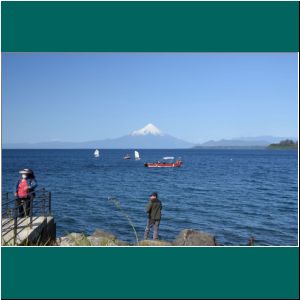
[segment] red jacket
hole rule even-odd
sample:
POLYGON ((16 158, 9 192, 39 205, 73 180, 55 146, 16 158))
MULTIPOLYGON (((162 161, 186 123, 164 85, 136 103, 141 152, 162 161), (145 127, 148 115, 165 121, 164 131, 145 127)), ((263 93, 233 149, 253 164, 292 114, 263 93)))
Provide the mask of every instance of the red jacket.
POLYGON ((35 179, 19 179, 16 185, 15 190, 19 198, 26 198, 28 197, 30 192, 35 191, 33 190, 37 187, 37 183, 35 179))

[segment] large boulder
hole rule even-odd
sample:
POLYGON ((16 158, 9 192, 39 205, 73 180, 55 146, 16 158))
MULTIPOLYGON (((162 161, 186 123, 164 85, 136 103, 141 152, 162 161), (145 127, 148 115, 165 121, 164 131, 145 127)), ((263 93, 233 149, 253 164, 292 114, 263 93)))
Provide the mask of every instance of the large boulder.
POLYGON ((217 245, 214 236, 211 235, 207 233, 190 229, 185 229, 180 232, 176 239, 173 243, 173 245, 178 246, 215 246, 217 245))
POLYGON ((130 246, 131 244, 127 242, 118 240, 113 234, 108 233, 101 230, 97 230, 90 236, 86 236, 85 234, 81 233, 71 233, 65 236, 56 239, 56 245, 61 246, 130 246))
POLYGON ((106 238, 104 237, 100 237, 88 236, 87 238, 89 241, 92 247, 93 246, 107 246, 114 245, 114 241, 106 238))
POLYGON ((82 233, 71 233, 66 236, 61 237, 56 239, 56 244, 60 246, 90 246, 91 244, 87 237, 82 233))
POLYGON ((117 238, 116 236, 110 233, 104 231, 100 229, 96 229, 92 235, 93 237, 106 238, 110 240, 116 240, 117 238))
MULTIPOLYGON (((99 229, 97 229, 91 236, 87 236, 82 233, 71 233, 66 236, 58 238, 55 243, 60 246, 129 246, 134 245, 124 241, 118 240, 116 236, 112 234, 99 229)), ((181 231, 174 242, 170 242, 162 240, 142 240, 136 245, 141 246, 216 246, 217 244, 215 238, 211 235, 207 233, 190 229, 186 229, 181 231)))
POLYGON ((141 240, 143 241, 139 241, 139 246, 172 246, 172 243, 166 241, 158 240, 141 240))
POLYGON ((131 244, 130 243, 123 241, 118 240, 116 236, 110 233, 104 231, 100 229, 96 229, 94 233, 90 236, 88 238, 91 243, 92 246, 128 246, 131 244))

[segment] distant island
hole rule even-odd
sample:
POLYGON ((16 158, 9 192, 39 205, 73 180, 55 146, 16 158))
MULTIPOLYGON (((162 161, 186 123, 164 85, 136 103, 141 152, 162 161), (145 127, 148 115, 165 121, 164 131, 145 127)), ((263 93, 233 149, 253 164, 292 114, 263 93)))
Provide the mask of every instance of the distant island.
POLYGON ((292 149, 290 150, 294 150, 298 149, 298 141, 296 141, 296 142, 290 139, 285 139, 287 140, 283 140, 278 143, 274 143, 269 145, 267 148, 270 149, 287 150, 292 149))

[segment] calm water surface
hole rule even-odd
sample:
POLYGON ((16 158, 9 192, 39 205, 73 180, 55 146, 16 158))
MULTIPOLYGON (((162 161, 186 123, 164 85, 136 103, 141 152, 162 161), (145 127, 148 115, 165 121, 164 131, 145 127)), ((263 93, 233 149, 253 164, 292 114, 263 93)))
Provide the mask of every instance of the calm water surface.
POLYGON ((18 171, 23 168, 34 169, 39 185, 53 191, 53 211, 57 225, 57 235, 60 236, 70 232, 83 232, 90 234, 97 228, 109 231, 117 235, 121 239, 134 242, 134 234, 127 220, 115 206, 106 199, 111 196, 118 197, 122 207, 130 216, 140 237, 142 237, 146 221, 146 216, 144 211, 150 192, 157 191, 163 204, 163 218, 160 229, 161 239, 173 240, 181 229, 191 228, 208 232, 216 236, 217 240, 226 245, 235 245, 246 244, 250 236, 254 236, 258 245, 297 245, 298 229, 297 225, 298 197, 297 169, 298 161, 297 151, 255 150, 182 150, 140 150, 141 161, 121 159, 130 150, 103 150, 99 159, 93 158, 93 150, 2 150, 2 191, 12 191, 18 176, 18 171), (164 156, 180 156, 184 162, 183 168, 173 169, 149 169, 142 166, 145 161, 159 160, 164 156))

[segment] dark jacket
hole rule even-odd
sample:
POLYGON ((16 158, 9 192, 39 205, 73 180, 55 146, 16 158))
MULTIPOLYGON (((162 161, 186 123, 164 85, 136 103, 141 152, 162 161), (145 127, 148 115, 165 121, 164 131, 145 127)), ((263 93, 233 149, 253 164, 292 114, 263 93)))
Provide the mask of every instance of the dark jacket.
POLYGON ((148 214, 149 219, 158 220, 162 219, 161 218, 162 202, 158 199, 155 200, 150 200, 150 201, 147 206, 146 211, 148 214))

